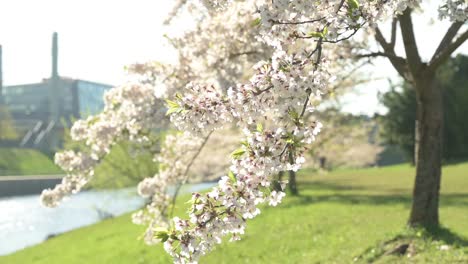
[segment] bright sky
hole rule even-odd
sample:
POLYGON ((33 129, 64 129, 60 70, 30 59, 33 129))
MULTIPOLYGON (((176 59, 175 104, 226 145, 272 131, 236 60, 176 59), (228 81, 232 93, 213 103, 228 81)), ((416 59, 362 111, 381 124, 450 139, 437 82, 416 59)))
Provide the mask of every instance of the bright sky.
MULTIPOLYGON (((125 78, 123 71, 124 66, 133 63, 156 59, 161 60, 170 60, 175 54, 165 45, 163 35, 166 29, 162 26, 162 22, 171 8, 174 1, 168 0, 82 0, 78 1, 64 0, 0 0, 0 43, 3 47, 3 76, 5 85, 37 82, 49 76, 51 71, 51 44, 52 34, 55 30, 59 35, 59 75, 112 84, 120 84, 125 78)), ((377 92, 388 88, 388 81, 383 80, 359 87, 358 92, 347 96, 344 100, 344 110, 355 113, 371 113, 382 110, 377 101, 377 92)), ((422 56, 427 59, 436 47, 448 24, 437 21, 436 25, 428 26, 430 20, 426 17, 415 22, 417 38, 422 56)), ((383 61, 377 61, 368 74, 375 78, 388 77, 389 73, 396 76, 390 64, 383 61)), ((468 55, 468 43, 458 50, 468 55)), ((435 13, 437 1, 429 7, 435 13)))
MULTIPOLYGON (((375 60, 373 66, 366 67, 366 72, 369 78, 379 80, 359 86, 355 90, 344 97, 341 101, 343 111, 350 112, 356 114, 365 114, 372 115, 374 112, 385 113, 386 109, 378 103, 378 93, 388 91, 389 87, 389 78, 391 78, 393 83, 399 83, 398 75, 391 64, 386 59, 382 58, 375 60)), ((421 56, 424 61, 429 61, 450 24, 447 20, 442 21, 438 20, 438 14, 437 7, 442 1, 438 0, 426 1, 423 1, 422 7, 425 11, 423 15, 417 15, 413 16, 413 21, 418 49, 421 56)), ((402 43, 401 32, 398 30, 397 35, 396 54, 406 57, 402 43)), ((388 41, 390 37, 390 22, 379 26, 388 41)), ((466 42, 454 53, 468 54, 468 42, 466 42)), ((466 24, 459 32, 467 29, 466 24)))
POLYGON ((152 59, 168 59, 171 55, 167 48, 161 47, 164 40, 162 22, 171 8, 173 0, 135 0, 131 1, 111 0, 82 0, 78 1, 60 0, 0 0, 0 43, 3 47, 3 63, 4 81, 5 85, 23 83, 36 82, 50 75, 51 69, 51 47, 52 35, 54 31, 58 32, 59 44, 59 75, 113 84, 120 84, 124 79, 123 70, 124 66, 138 61, 142 62, 152 59))

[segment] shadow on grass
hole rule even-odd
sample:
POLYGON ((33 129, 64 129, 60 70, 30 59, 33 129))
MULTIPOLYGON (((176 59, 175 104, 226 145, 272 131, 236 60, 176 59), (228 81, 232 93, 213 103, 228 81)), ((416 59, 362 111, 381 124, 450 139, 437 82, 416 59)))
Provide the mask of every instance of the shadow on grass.
POLYGON ((449 229, 444 227, 434 227, 426 230, 428 236, 434 240, 437 240, 445 242, 447 244, 451 245, 455 245, 464 247, 468 247, 468 239, 457 234, 453 232, 449 229))
POLYGON ((457 159, 447 160, 443 161, 443 165, 445 166, 446 165, 457 165, 459 164, 468 162, 468 159, 464 158, 459 158, 461 159, 457 159))
POLYGON ((353 179, 348 179, 344 180, 340 180, 338 183, 323 181, 300 181, 297 186, 302 190, 318 190, 341 191, 370 191, 372 192, 379 191, 387 193, 406 194, 410 195, 412 192, 411 186, 405 187, 403 186, 390 188, 389 186, 385 187, 381 184, 370 185, 372 184, 360 185, 354 183, 353 179))
POLYGON ((369 247, 353 260, 356 262, 373 263, 381 258, 391 255, 402 256, 414 256, 423 252, 420 250, 431 250, 430 247, 434 247, 434 242, 456 248, 468 247, 468 239, 459 235, 444 227, 431 227, 427 228, 408 228, 401 233, 387 240, 379 242, 374 246, 369 247))
MULTIPOLYGON (((351 204, 384 205, 393 204, 397 203, 410 205, 412 200, 410 196, 406 195, 376 195, 354 194, 336 194, 324 195, 320 194, 315 196, 313 195, 301 195, 297 196, 294 200, 289 202, 285 207, 289 207, 301 205, 307 205, 312 203, 329 202, 347 204, 351 204)), ((442 195, 441 200, 441 206, 464 206, 468 207, 468 194, 457 193, 455 194, 448 194, 442 195)))
MULTIPOLYGON (((369 205, 378 205, 401 204, 411 206, 412 198, 410 193, 402 194, 397 192, 393 193, 389 193, 388 190, 383 194, 350 193, 339 193, 341 191, 360 191, 371 190, 375 192, 376 189, 371 186, 349 186, 320 182, 303 182, 299 183, 299 195, 291 199, 288 203, 283 205, 284 209, 295 206, 308 205, 314 203, 328 202, 346 204, 352 204, 356 205, 360 204, 369 205), (327 191, 335 191, 338 193, 327 194, 318 193, 316 194, 309 192, 314 190, 327 191)), ((464 206, 468 207, 468 193, 451 193, 449 194, 441 194, 440 201, 440 206, 464 206)))
POLYGON ((303 190, 305 189, 308 190, 331 190, 335 191, 352 190, 368 190, 372 189, 372 186, 367 186, 349 185, 345 184, 352 181, 350 180, 343 180, 338 184, 329 182, 315 181, 302 181, 298 182, 298 187, 303 190))

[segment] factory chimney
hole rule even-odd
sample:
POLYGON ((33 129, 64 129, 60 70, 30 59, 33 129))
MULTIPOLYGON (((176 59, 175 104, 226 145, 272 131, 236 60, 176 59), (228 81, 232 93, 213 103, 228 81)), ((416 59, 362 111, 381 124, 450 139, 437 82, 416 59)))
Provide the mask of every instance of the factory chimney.
POLYGON ((59 88, 60 86, 60 79, 58 75, 58 34, 54 31, 52 41, 52 70, 51 77, 49 83, 49 103, 50 111, 51 117, 50 115, 50 120, 54 122, 58 122, 60 117, 60 112, 62 103, 60 101, 61 96, 61 92, 59 88))
POLYGON ((57 32, 54 32, 53 34, 52 47, 52 78, 58 78, 58 36, 57 32))

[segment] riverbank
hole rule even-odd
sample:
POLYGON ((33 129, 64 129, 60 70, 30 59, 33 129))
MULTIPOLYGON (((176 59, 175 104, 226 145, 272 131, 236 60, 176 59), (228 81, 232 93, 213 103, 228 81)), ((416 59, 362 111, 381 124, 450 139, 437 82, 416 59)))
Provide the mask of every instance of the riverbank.
MULTIPOLYGON (((297 197, 288 196, 278 208, 264 207, 261 215, 249 223, 242 241, 231 243, 225 243, 217 248, 213 253, 203 258, 199 263, 348 263, 352 262, 403 263, 468 263, 468 163, 464 163, 445 167, 441 192, 441 221, 447 229, 436 230, 432 233, 410 232, 404 230, 411 202, 411 187, 413 183, 414 168, 405 165, 361 170, 343 170, 317 175, 305 171, 301 173, 299 186, 301 195, 297 197), (390 253, 393 241, 409 244, 412 251, 405 251, 402 255, 390 253)), ((137 239, 143 230, 140 226, 132 225, 129 213, 125 215, 55 237, 42 244, 0 258, 1 264, 26 263, 36 264, 87 263, 171 263, 170 259, 160 246, 148 247, 142 241, 137 239)), ((179 199, 178 215, 185 215, 186 208, 185 199, 179 199)))
POLYGON ((0 176, 0 198, 15 196, 20 196, 36 194, 40 194, 43 190, 49 188, 53 188, 57 184, 61 182, 63 175, 31 175, 27 176, 0 176))
POLYGON ((44 175, 63 174, 63 171, 59 167, 55 165, 52 159, 44 154, 35 149, 17 148, 5 148, 1 147, 0 150, 0 177, 7 175, 44 175))
MULTIPOLYGON (((97 223, 109 217, 117 217, 125 213, 130 212, 142 207, 145 202, 143 198, 137 195, 135 187, 116 190, 93 190, 81 192, 68 198, 59 206, 53 209, 43 207, 40 203, 39 195, 24 196, 4 198, 0 199, 0 255, 8 254, 29 246, 40 243, 49 238, 77 228, 97 223), (8 238, 8 243, 4 243, 3 238, 8 238)), ((181 190, 182 194, 206 189, 212 186, 212 183, 201 183, 187 186, 181 190)))

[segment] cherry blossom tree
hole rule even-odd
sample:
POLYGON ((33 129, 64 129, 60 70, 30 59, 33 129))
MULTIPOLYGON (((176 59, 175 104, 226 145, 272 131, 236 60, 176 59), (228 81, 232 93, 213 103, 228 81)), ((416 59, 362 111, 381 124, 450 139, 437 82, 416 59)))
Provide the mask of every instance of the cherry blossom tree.
POLYGON ((458 34, 466 24, 468 13, 468 2, 461 0, 449 0, 441 4, 439 8, 439 19, 449 19, 452 23, 440 42, 431 59, 426 62, 421 59, 416 41, 413 25, 413 11, 418 5, 405 9, 404 12, 393 18, 391 25, 390 39, 386 39, 378 25, 374 29, 374 37, 382 50, 364 54, 358 54, 358 58, 375 57, 385 57, 393 66, 400 76, 415 88, 417 111, 416 115, 415 152, 416 177, 413 192, 413 201, 408 225, 415 226, 439 226, 439 194, 441 179, 441 171, 443 140, 443 100, 442 89, 437 78, 437 71, 442 64, 446 62, 452 53, 468 39, 468 31, 465 26, 464 32, 458 34), (398 55, 395 51, 398 26, 400 30, 406 57, 398 55))
MULTIPOLYGON (((192 15, 195 26, 181 36, 168 37, 179 52, 179 63, 175 65, 163 65, 155 63, 133 65, 129 70, 140 73, 134 82, 113 89, 105 95, 105 109, 101 114, 75 123, 71 135, 76 140, 84 141, 89 149, 79 152, 65 151, 56 155, 56 161, 68 174, 56 188, 42 192, 42 200, 45 205, 55 206, 68 194, 78 192, 92 177, 93 169, 110 150, 112 145, 123 139, 144 145, 151 145, 150 132, 158 129, 167 114, 171 122, 180 132, 167 135, 157 159, 161 165, 158 174, 144 180, 138 186, 139 194, 151 200, 147 207, 133 215, 133 222, 147 226, 145 241, 150 244, 162 242, 166 251, 173 257, 175 263, 196 263, 201 256, 209 252, 226 237, 237 241, 244 232, 247 221, 260 213, 259 205, 266 203, 275 207, 284 196, 284 182, 279 190, 271 188, 272 176, 283 171, 297 171, 305 161, 305 155, 323 125, 317 120, 308 117, 315 112, 311 102, 320 101, 354 56, 351 42, 354 36, 374 31, 379 36, 378 23, 396 17, 402 25, 411 25, 411 10, 419 5, 418 0, 378 0, 374 1, 338 0, 317 1, 267 0, 204 0, 200 1, 177 1, 173 14, 175 18, 182 13, 192 15), (174 217, 172 210, 176 196, 167 195, 168 186, 179 187, 187 182, 190 169, 213 133, 234 126, 242 131, 243 139, 238 149, 232 151, 230 171, 208 193, 193 193, 187 218, 174 217)), ((466 39, 465 34, 451 42, 467 17, 466 2, 449 0, 440 9, 441 17, 457 21, 444 40, 444 46, 434 60, 435 68, 466 39)), ((410 63, 418 60, 413 45, 411 27, 401 26, 409 58, 403 61, 395 55, 389 56, 399 65, 408 65, 408 73, 424 87, 433 83, 418 74, 423 66, 410 63)), ((427 88, 429 96, 421 96, 421 105, 434 100, 430 95, 437 96, 437 89, 427 88)), ((421 117, 438 114, 425 108, 421 117)), ((421 156, 427 155, 428 149, 421 147, 421 156)), ((410 223, 425 223, 418 217, 410 223)), ((434 130, 425 126, 421 133, 434 130)), ((428 142, 432 142, 434 134, 430 134, 428 142)), ((417 171, 427 171, 427 166, 417 171)))

